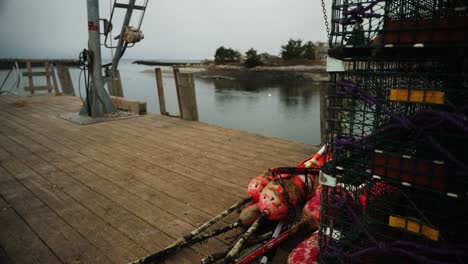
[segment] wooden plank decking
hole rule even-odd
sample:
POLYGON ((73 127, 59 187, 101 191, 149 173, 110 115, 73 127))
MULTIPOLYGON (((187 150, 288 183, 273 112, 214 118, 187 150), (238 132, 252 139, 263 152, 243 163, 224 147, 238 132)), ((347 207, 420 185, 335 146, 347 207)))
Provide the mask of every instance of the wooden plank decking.
MULTIPOLYGON (((244 197, 247 182, 258 173, 269 167, 294 165, 315 150, 312 146, 209 125, 197 122, 189 122, 153 114, 137 118, 82 126, 57 118, 58 113, 79 111, 81 100, 76 97, 33 96, 29 97, 0 97, 0 263, 124 263, 160 250, 195 227, 244 197)), ((168 259, 167 263, 198 263, 201 258, 224 244, 221 238, 183 251, 175 257, 168 259)))

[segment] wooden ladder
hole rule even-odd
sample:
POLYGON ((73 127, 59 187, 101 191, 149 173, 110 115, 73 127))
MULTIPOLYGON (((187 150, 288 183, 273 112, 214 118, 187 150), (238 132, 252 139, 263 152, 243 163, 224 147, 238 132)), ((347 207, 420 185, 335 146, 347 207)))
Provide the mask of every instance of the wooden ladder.
POLYGON ((49 61, 44 61, 44 65, 45 71, 41 72, 33 72, 32 69, 31 65, 31 61, 27 61, 26 64, 27 68, 27 72, 23 72, 23 76, 24 76, 28 77, 29 85, 29 87, 25 87, 25 89, 30 91, 31 95, 35 93, 35 91, 46 90, 50 93, 51 93, 53 87, 54 88, 57 95, 58 89, 58 88, 56 84, 56 80, 55 75, 53 69, 53 65, 48 62, 49 61), (35 77, 36 76, 44 76, 46 77, 47 85, 43 86, 34 86, 33 77, 35 77), (52 77, 54 82, 54 86, 53 86, 51 81, 51 77, 52 77))

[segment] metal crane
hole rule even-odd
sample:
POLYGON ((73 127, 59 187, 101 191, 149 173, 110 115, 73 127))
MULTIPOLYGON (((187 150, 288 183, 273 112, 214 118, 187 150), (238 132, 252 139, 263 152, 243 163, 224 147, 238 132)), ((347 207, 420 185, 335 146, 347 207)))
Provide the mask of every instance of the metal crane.
POLYGON ((87 115, 91 117, 97 117, 117 111, 113 105, 109 95, 104 87, 105 81, 114 76, 117 70, 119 62, 126 49, 143 39, 143 34, 140 30, 148 2, 148 0, 144 0, 142 5, 136 5, 136 0, 128 0, 128 3, 122 3, 115 0, 113 6, 109 21, 105 19, 100 19, 99 12, 99 0, 87 0, 88 28, 88 50, 85 49, 80 55, 80 60, 85 74, 86 98, 85 103, 79 115, 87 115), (107 43, 108 38, 113 26, 112 19, 116 8, 121 8, 126 9, 126 14, 120 31, 120 35, 117 36, 118 42, 116 47, 109 46, 107 43), (116 50, 112 62, 102 66, 101 47, 101 35, 105 35, 104 46, 108 48, 115 48, 116 50), (136 27, 129 26, 130 20, 135 9, 141 11, 140 19, 136 27), (107 69, 103 77, 103 68, 107 69), (103 25, 101 28, 101 20, 103 25), (88 80, 86 77, 88 73, 88 80))

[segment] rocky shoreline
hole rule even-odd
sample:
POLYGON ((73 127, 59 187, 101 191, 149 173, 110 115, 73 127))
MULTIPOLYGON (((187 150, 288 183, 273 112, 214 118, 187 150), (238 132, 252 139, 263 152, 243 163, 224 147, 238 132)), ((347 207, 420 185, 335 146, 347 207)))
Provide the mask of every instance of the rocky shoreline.
POLYGON ((328 76, 326 73, 325 68, 321 69, 316 68, 312 70, 307 68, 302 68, 293 66, 295 67, 286 67, 276 68, 270 67, 251 69, 247 69, 239 68, 235 69, 229 68, 224 68, 210 67, 203 71, 195 72, 194 75, 201 78, 212 78, 217 79, 221 78, 234 80, 238 80, 242 82, 273 82, 271 83, 290 82, 315 81, 328 81, 328 76))
MULTIPOLYGON (((237 80, 241 82, 270 82, 274 83, 285 82, 320 81, 328 81, 328 77, 325 65, 305 65, 283 66, 262 66, 251 69, 247 69, 239 66, 229 65, 200 65, 173 65, 179 67, 181 73, 192 73, 196 77, 205 79, 228 80, 237 80)), ((171 74, 172 70, 169 68, 163 68, 163 74, 171 74)), ((151 75, 155 73, 151 70, 144 70, 151 75)), ((168 66, 166 65, 158 65, 161 66, 168 66)))

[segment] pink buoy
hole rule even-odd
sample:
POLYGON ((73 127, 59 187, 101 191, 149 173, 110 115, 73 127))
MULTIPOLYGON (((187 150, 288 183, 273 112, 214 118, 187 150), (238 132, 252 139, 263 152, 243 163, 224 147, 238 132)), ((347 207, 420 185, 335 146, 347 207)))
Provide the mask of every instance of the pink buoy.
POLYGON ((254 202, 258 202, 259 201, 260 193, 264 188, 273 178, 269 173, 266 173, 262 175, 259 175, 250 181, 250 182, 247 189, 247 194, 252 197, 252 201, 254 202))
POLYGON ((244 227, 250 226, 259 218, 260 214, 259 204, 255 202, 251 202, 244 207, 240 214, 239 219, 244 227))
POLYGON ((312 175, 291 175, 287 178, 283 178, 284 175, 280 175, 278 179, 269 183, 262 191, 260 194, 259 207, 261 212, 268 212, 268 220, 278 221, 283 220, 289 214, 289 207, 294 208, 299 204, 304 202, 310 195, 314 195, 317 182, 312 175), (304 179, 307 177, 307 186, 304 179))
POLYGON ((319 249, 318 246, 318 232, 315 232, 305 240, 298 245, 295 249, 291 251, 287 260, 287 264, 313 264, 317 263, 319 249))
POLYGON ((318 226, 320 219, 320 194, 317 194, 309 200, 305 205, 303 209, 303 214, 302 216, 305 221, 307 221, 312 228, 318 228, 318 226))

